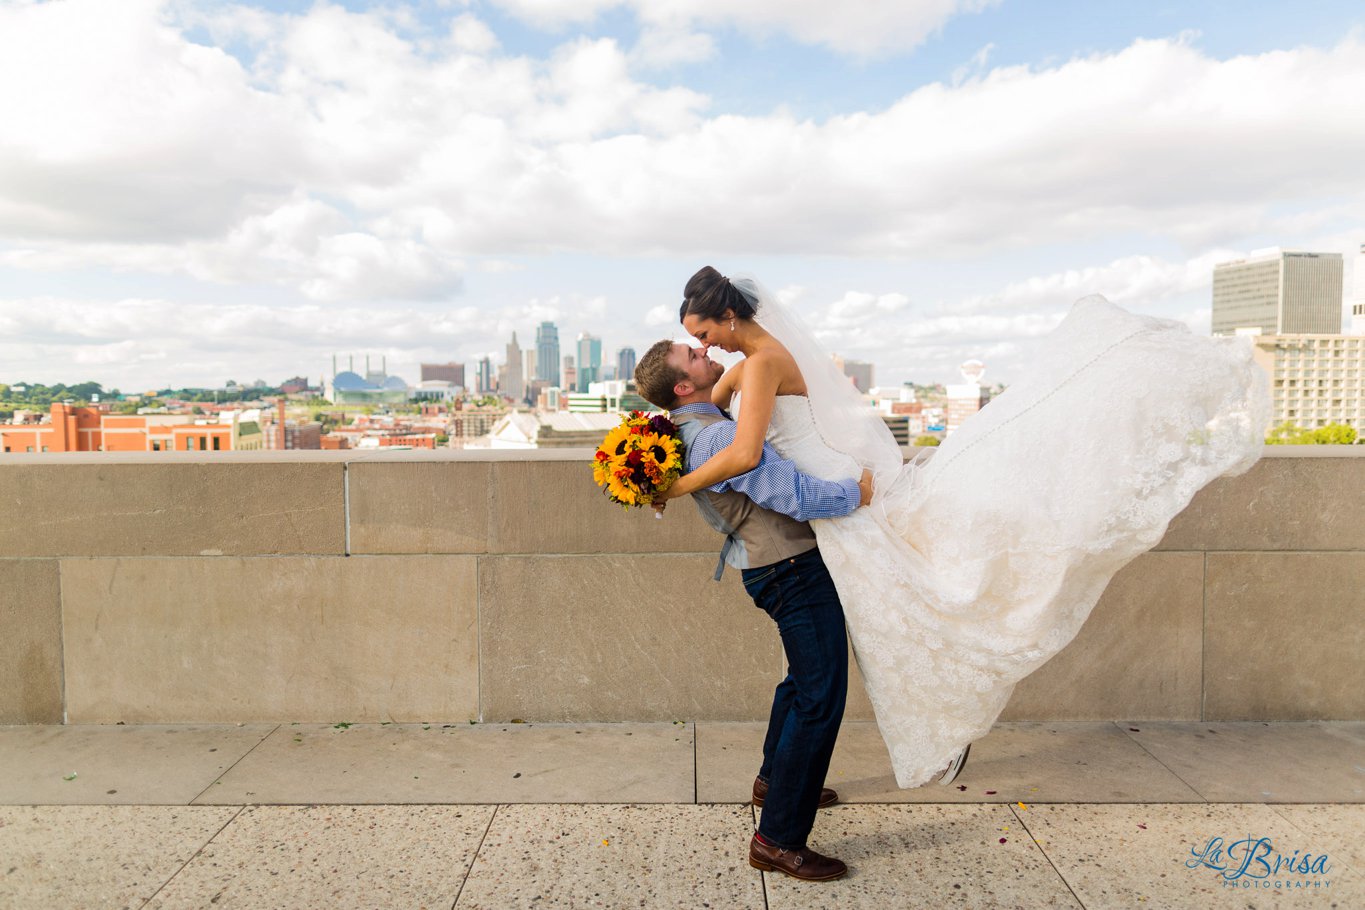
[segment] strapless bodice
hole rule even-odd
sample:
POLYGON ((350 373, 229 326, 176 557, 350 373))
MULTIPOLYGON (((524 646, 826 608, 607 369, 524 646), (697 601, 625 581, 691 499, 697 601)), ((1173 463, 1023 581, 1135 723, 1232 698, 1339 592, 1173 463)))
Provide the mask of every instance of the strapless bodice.
MULTIPOLYGON (((820 435, 808 397, 800 395, 777 395, 775 400, 773 413, 765 435, 766 440, 782 457, 794 462, 799 470, 824 480, 841 480, 859 476, 861 472, 855 459, 830 447, 820 435)), ((741 394, 736 392, 731 404, 737 416, 741 405, 741 394)))

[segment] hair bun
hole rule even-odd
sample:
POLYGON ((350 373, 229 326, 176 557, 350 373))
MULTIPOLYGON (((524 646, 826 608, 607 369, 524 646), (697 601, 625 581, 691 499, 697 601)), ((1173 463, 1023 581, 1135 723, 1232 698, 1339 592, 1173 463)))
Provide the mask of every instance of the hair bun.
POLYGON ((723 275, 710 265, 699 270, 688 282, 684 291, 684 300, 679 313, 680 320, 689 314, 719 320, 726 318, 726 311, 732 311, 736 318, 748 320, 753 318, 756 312, 753 302, 744 294, 734 287, 729 278, 723 275))

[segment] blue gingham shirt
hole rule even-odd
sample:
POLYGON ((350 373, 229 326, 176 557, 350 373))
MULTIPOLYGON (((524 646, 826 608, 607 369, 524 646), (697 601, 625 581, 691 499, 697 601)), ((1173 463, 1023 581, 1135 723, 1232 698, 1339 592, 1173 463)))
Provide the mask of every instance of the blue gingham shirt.
MULTIPOLYGON (((845 516, 860 506, 860 491, 856 480, 827 481, 798 471, 793 462, 784 459, 765 441, 758 466, 747 472, 706 488, 715 492, 737 491, 747 496, 759 506, 791 517, 799 521, 845 516)), ((737 424, 727 418, 701 428, 685 455, 685 469, 689 472, 699 467, 734 440, 737 424)), ((673 418, 695 413, 727 416, 712 403, 696 403, 678 407, 670 412, 673 418)))

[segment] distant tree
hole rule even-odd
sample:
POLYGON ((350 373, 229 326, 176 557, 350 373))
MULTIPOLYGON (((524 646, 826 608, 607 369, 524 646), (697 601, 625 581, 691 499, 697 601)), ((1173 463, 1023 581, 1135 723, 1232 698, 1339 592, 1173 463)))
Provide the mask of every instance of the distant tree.
POLYGON ((1313 443, 1320 444, 1353 445, 1357 442, 1358 434, 1354 428, 1346 425, 1336 424, 1330 424, 1313 431, 1313 443))
POLYGON ((1290 421, 1286 421, 1271 429, 1264 442, 1270 445, 1299 445, 1322 444, 1350 445, 1357 443, 1358 433, 1353 427, 1336 423, 1313 429, 1308 429, 1297 425, 1290 421))
POLYGON ((89 402, 94 395, 99 395, 104 398, 104 390, 99 382, 88 381, 71 386, 67 388, 67 394, 83 402, 89 402))
POLYGON ((916 446, 937 446, 941 444, 941 440, 936 436, 929 434, 923 434, 916 437, 913 443, 916 446))

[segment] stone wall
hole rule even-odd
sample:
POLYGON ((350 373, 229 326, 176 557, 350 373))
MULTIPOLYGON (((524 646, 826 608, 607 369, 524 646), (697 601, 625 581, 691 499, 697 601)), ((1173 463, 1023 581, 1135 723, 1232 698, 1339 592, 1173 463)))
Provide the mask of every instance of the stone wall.
MULTIPOLYGON (((434 452, 0 455, 0 723, 749 720, 765 718, 772 688, 784 672, 780 643, 770 621, 746 597, 734 572, 718 585, 710 580, 719 540, 683 502, 661 520, 607 504, 590 481, 586 452, 434 452)), ((1359 661, 1365 642, 1365 447, 1274 447, 1250 473, 1211 484, 1172 524, 1162 543, 1119 573, 1074 643, 1017 688, 1004 720, 1155 719, 1365 719, 1359 661)), ((848 717, 871 718, 860 680, 853 679, 848 717)))

